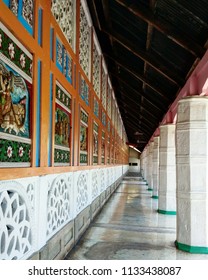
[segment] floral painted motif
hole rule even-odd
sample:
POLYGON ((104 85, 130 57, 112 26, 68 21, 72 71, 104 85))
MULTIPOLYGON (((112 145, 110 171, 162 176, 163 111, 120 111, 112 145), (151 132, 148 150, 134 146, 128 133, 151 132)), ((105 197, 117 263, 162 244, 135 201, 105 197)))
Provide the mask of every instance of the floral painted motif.
POLYGON ((12 147, 10 145, 7 149, 7 155, 10 159, 12 156, 12 147))
POLYGON ((32 58, 27 55, 23 49, 9 37, 9 32, 6 32, 0 28, 0 50, 2 54, 3 55, 23 71, 27 76, 31 78, 32 76, 32 67, 33 61, 32 63, 32 58), (22 66, 23 64, 23 68, 22 66))
POLYGON ((13 59, 15 54, 14 47, 13 43, 9 43, 8 51, 9 53, 10 58, 13 59))
POLYGON ((19 148, 19 156, 22 157, 24 153, 24 150, 22 146, 19 148))
POLYGON ((70 151, 67 151, 59 149, 56 148, 54 154, 54 162, 57 163, 65 163, 69 164, 70 162, 70 151))
POLYGON ((26 163, 30 162, 31 158, 31 145, 26 143, 22 143, 14 141, 4 139, 0 139, 0 162, 6 163, 25 162, 26 163))
POLYGON ((20 59, 20 64, 22 68, 25 68, 25 55, 23 54, 21 54, 20 59))

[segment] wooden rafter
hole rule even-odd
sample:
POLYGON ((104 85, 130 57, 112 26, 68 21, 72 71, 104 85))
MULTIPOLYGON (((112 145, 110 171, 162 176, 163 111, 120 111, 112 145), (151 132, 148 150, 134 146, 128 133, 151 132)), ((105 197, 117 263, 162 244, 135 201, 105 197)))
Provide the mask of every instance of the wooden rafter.
POLYGON ((104 56, 113 61, 120 67, 129 73, 135 78, 143 82, 147 85, 153 90, 159 94, 164 100, 169 101, 171 100, 163 93, 161 91, 158 87, 154 86, 152 82, 148 79, 142 75, 141 75, 137 73, 128 66, 125 63, 125 65, 106 53, 104 53, 104 56))
POLYGON ((159 20, 154 17, 154 14, 143 6, 138 3, 136 5, 132 4, 133 5, 127 5, 125 0, 115 0, 117 3, 121 5, 127 9, 136 16, 148 23, 149 23, 156 29, 165 35, 170 39, 197 57, 201 57, 204 55, 205 49, 203 48, 191 39, 186 36, 188 35, 178 33, 180 32, 173 27, 168 24, 164 24, 159 20))

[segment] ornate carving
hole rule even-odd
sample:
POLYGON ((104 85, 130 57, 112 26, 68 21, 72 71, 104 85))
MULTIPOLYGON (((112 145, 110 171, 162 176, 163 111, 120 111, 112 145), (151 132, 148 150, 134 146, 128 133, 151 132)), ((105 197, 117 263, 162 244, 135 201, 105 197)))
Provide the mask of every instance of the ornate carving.
POLYGON ((60 27, 63 33, 67 39, 71 47, 74 48, 75 28, 74 5, 75 1, 73 0, 52 0, 51 5, 51 11, 60 27))
POLYGON ((105 175, 103 169, 101 172, 101 187, 100 191, 103 192, 105 189, 105 175))
POLYGON ((59 228, 66 222, 70 219, 71 210, 70 207, 70 194, 69 196, 70 190, 71 182, 67 182, 60 176, 55 179, 55 180, 49 190, 48 195, 48 206, 47 213, 48 211, 47 220, 47 233, 48 237, 50 235, 59 228))
POLYGON ((90 27, 89 27, 85 13, 81 3, 80 4, 80 25, 79 44, 79 61, 82 68, 86 75, 87 76, 89 77, 90 57, 90 27))
POLYGON ((87 179, 86 175, 87 174, 81 173, 78 179, 77 186, 77 190, 76 207, 77 213, 78 213, 82 210, 88 205, 88 201, 89 199, 88 194, 87 179))
POLYGON ((98 176, 97 171, 94 171, 92 175, 92 199, 94 199, 98 196, 99 192, 98 185, 98 176))
POLYGON ((98 97, 100 97, 100 57, 95 45, 94 43, 93 45, 93 86, 94 90, 98 97))
POLYGON ((104 70, 102 67, 102 97, 101 95, 102 103, 103 106, 106 110, 106 98, 107 82, 107 75, 106 75, 104 70))
POLYGON ((30 217, 28 211, 26 204, 22 197, 15 191, 6 190, 0 193, 0 224, 1 222, 0 231, 0 259, 11 259, 9 260, 21 259, 25 254, 31 250, 32 244, 30 217))

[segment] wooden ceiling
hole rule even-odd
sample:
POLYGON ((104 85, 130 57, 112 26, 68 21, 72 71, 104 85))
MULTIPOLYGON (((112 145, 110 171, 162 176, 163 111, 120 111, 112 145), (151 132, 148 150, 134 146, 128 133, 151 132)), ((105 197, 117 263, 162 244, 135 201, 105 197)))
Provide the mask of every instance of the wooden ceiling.
POLYGON ((93 23, 107 66, 117 101, 129 141, 142 151, 156 129, 158 127, 169 107, 204 54, 206 50, 206 45, 208 37, 208 4, 207 0, 93 0, 87 0, 93 23))

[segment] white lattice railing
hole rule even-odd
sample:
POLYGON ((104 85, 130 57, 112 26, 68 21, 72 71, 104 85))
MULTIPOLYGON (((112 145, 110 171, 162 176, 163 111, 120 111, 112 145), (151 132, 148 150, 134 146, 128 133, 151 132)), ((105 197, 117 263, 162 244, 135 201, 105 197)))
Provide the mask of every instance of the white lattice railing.
POLYGON ((66 224, 72 220, 84 209, 88 206, 104 191, 124 174, 128 171, 128 166, 117 166, 115 167, 105 168, 49 175, 38 177, 25 178, 9 181, 0 181, 0 260, 5 259, 26 259, 34 253, 42 248, 50 238, 63 228, 66 224))

